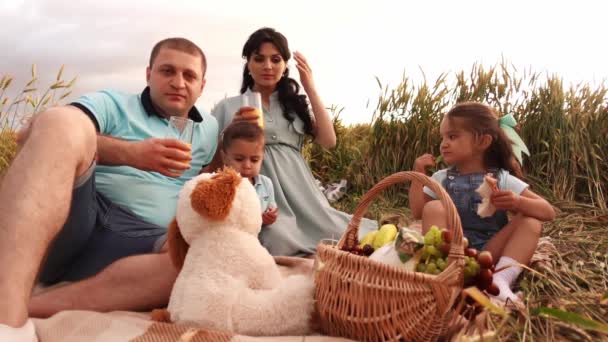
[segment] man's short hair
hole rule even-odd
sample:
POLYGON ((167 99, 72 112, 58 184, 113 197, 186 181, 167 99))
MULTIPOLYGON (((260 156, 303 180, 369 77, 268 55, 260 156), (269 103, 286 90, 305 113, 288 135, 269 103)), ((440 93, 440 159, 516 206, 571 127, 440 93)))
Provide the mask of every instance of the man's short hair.
POLYGON ((176 50, 184 52, 190 54, 194 56, 200 56, 202 61, 202 66, 203 78, 206 72, 207 64, 206 57, 203 51, 196 44, 186 38, 176 37, 174 38, 169 38, 159 41, 153 48, 150 57, 149 63, 149 67, 151 68, 155 59, 159 53, 162 48, 167 48, 176 50))

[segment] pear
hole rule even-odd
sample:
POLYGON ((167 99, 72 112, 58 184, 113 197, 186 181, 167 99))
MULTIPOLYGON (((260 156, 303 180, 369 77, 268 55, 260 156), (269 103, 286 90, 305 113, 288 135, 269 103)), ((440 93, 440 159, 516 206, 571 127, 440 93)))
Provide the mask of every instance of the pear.
POLYGON ((397 227, 393 224, 385 224, 379 229, 374 239, 373 244, 374 249, 377 249, 387 244, 392 242, 396 238, 398 231, 397 227))
POLYGON ((373 243, 379 231, 377 230, 373 230, 375 231, 368 232, 361 240, 359 244, 360 248, 364 248, 365 245, 368 244, 373 246, 373 243))

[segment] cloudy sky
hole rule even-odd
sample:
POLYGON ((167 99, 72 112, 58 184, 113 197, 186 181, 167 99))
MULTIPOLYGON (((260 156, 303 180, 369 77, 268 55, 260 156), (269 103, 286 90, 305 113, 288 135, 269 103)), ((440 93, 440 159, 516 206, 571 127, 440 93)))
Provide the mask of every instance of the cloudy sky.
POLYGON ((600 1, 431 1, 347 1, 309 0, 300 2, 284 1, 234 1, 88 0, 0 0, 0 52, 0 73, 15 76, 15 88, 29 81, 30 65, 36 63, 41 86, 50 83, 61 65, 65 64, 64 78, 78 77, 75 94, 107 88, 138 92, 145 86, 145 71, 151 47, 159 40, 171 36, 187 37, 201 46, 208 56, 207 87, 197 105, 207 110, 224 97, 238 93, 243 62, 240 56, 242 46, 250 33, 262 26, 274 27, 288 37, 291 49, 300 51, 310 60, 318 89, 327 105, 334 104, 345 108, 341 116, 347 123, 370 121, 379 91, 375 78, 392 85, 399 81, 404 71, 415 79, 421 79, 421 68, 430 80, 442 72, 468 70, 474 62, 494 64, 504 57, 520 68, 529 67, 536 71, 558 73, 568 82, 604 82, 608 75, 608 56, 606 6, 600 1))

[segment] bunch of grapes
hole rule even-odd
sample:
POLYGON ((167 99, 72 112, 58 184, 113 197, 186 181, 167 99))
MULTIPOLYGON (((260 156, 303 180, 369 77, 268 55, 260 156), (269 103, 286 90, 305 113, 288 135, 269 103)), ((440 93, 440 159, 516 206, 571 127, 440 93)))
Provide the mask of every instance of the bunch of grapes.
MULTIPOLYGON (((481 291, 494 296, 498 295, 500 291, 498 287, 493 282, 494 265, 492 256, 489 251, 483 251, 479 253, 475 248, 467 248, 468 242, 465 237, 465 254, 464 287, 476 286, 481 291)), ((470 320, 474 319, 476 315, 483 311, 482 305, 478 303, 471 297, 467 296, 463 306, 459 307, 459 312, 466 318, 470 320)))
POLYGON ((424 245, 419 263, 416 268, 417 271, 429 274, 437 275, 447 267, 447 257, 452 239, 452 233, 447 230, 441 230, 436 226, 432 226, 424 237, 424 245))
POLYGON ((464 283, 465 287, 472 286, 474 285, 482 291, 485 291, 489 294, 495 296, 499 294, 499 289, 493 282, 494 264, 492 256, 489 251, 483 251, 479 253, 475 248, 465 248, 465 256, 464 283))
MULTIPOLYGON (((480 253, 474 248, 468 248, 468 240, 464 238, 465 257, 464 278, 464 283, 465 287, 476 285, 480 290, 492 295, 498 295, 499 291, 498 287, 493 283, 494 263, 490 252, 484 251, 480 253)), ((436 275, 440 273, 447 267, 447 258, 452 240, 452 233, 447 230, 432 226, 424 237, 424 245, 419 263, 415 271, 436 275)))

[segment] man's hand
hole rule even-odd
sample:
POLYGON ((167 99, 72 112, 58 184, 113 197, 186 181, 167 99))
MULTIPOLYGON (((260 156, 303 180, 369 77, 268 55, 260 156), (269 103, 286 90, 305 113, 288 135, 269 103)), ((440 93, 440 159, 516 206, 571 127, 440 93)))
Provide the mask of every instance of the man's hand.
POLYGON ((179 140, 175 139, 163 139, 153 138, 133 143, 133 166, 141 170, 148 171, 154 171, 169 177, 179 177, 182 173, 190 168, 190 162, 192 158, 190 146, 179 140))
POLYGON ((520 195, 517 194, 509 190, 500 190, 493 192, 490 201, 497 209, 501 210, 518 211, 521 199, 520 195))
POLYGON ((275 222, 278 216, 278 208, 274 207, 276 208, 268 208, 262 215, 262 217, 263 225, 267 225, 271 224, 275 222))
POLYGON ((435 157, 432 155, 427 153, 417 158, 414 163, 413 171, 414 171, 426 174, 426 169, 430 167, 434 167, 436 164, 435 157))

